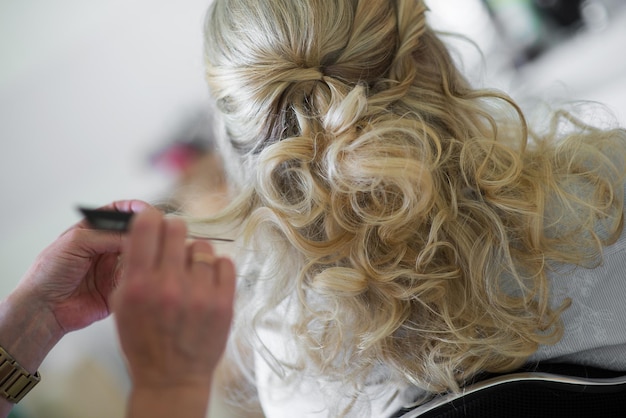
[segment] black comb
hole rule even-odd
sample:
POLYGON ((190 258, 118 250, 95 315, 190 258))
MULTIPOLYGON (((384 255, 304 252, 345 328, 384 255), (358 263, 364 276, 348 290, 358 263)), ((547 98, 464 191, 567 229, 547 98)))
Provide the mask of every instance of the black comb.
MULTIPOLYGON (((80 207, 78 209, 84 216, 87 221, 94 229, 121 232, 127 232, 129 227, 130 222, 133 216, 133 212, 123 212, 111 210, 92 209, 80 207)), ((188 235, 189 238, 210 240, 214 241, 233 242, 233 239, 188 235)))
POLYGON ((112 231, 127 232, 133 213, 131 212, 122 212, 109 210, 89 209, 83 207, 79 207, 78 210, 83 214, 90 225, 95 229, 112 231))

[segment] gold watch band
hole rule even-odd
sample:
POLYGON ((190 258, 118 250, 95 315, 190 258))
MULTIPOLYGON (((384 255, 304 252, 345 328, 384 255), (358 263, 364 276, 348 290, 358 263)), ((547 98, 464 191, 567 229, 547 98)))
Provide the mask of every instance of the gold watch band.
POLYGON ((40 376, 38 372, 31 374, 26 370, 8 353, 0 345, 0 396, 13 403, 19 402, 40 380, 40 376))

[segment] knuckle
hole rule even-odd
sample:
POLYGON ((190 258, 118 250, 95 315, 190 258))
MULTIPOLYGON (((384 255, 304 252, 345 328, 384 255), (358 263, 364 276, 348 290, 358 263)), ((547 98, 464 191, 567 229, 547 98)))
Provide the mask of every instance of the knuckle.
POLYGON ((165 219, 166 227, 170 233, 177 235, 185 235, 187 231, 187 228, 185 222, 181 219, 175 218, 165 219))
POLYGON ((176 310, 180 308, 183 304, 183 297, 181 290, 175 286, 170 285, 166 285, 161 288, 159 292, 158 298, 158 302, 161 307, 166 310, 176 310))
POLYGON ((208 241, 204 240, 195 240, 193 244, 193 249, 194 251, 198 251, 210 253, 213 253, 214 251, 213 247, 208 241))
POLYGON ((85 235, 86 231, 80 228, 72 228, 67 231, 63 234, 62 239, 64 239, 70 242, 79 242, 83 240, 84 240, 85 235))
POLYGON ((138 305, 143 304, 148 297, 148 293, 146 292, 146 288, 141 282, 135 281, 130 281, 119 287, 118 294, 120 294, 120 298, 123 302, 123 303, 135 306, 138 305))
POLYGON ((211 306, 207 299, 208 298, 194 297, 189 304, 189 309, 191 314, 200 316, 201 315, 205 315, 206 313, 211 311, 211 306))
POLYGON ((166 309, 175 308, 180 306, 180 297, 179 293, 173 290, 168 289, 160 292, 158 299, 159 305, 166 309))
POLYGON ((231 315, 233 310, 233 306, 232 299, 225 297, 217 297, 213 304, 213 311, 217 314, 221 316, 227 315, 231 315))

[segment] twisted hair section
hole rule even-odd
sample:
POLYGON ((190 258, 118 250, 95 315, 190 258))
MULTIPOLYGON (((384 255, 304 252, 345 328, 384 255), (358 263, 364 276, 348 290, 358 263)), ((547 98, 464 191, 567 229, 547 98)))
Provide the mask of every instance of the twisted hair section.
POLYGON ((413 0, 215 0, 206 20, 207 79, 223 120, 223 145, 239 163, 234 174, 240 197, 218 218, 243 221, 245 234, 262 239, 267 274, 250 279, 247 287, 257 302, 244 307, 241 312, 259 323, 282 301, 296 296, 300 304, 289 326, 303 363, 291 368, 296 375, 305 363, 322 376, 343 381, 366 381, 374 365, 385 364, 392 378, 434 391, 453 390, 480 371, 506 371, 518 366, 541 345, 557 342, 562 332, 559 316, 568 303, 550 304, 548 273, 555 263, 572 263, 592 267, 600 261, 601 249, 621 232, 626 135, 622 129, 594 129, 565 112, 554 114, 552 130, 534 135, 515 101, 500 92, 472 88, 456 68, 446 48, 427 23, 424 2, 413 0))

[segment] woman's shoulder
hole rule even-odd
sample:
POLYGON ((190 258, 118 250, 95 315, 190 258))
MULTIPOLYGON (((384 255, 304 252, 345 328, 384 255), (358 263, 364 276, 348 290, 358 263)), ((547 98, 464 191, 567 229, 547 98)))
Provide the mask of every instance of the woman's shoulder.
POLYGON ((623 301, 626 296, 626 230, 622 230, 616 241, 603 249, 599 265, 589 268, 568 264, 552 265, 548 273, 552 290, 552 298, 555 305, 559 304, 566 298, 570 298, 571 306, 562 313, 564 335, 559 342, 551 346, 543 346, 531 357, 532 361, 555 360, 606 368, 626 370, 626 312, 623 301))

